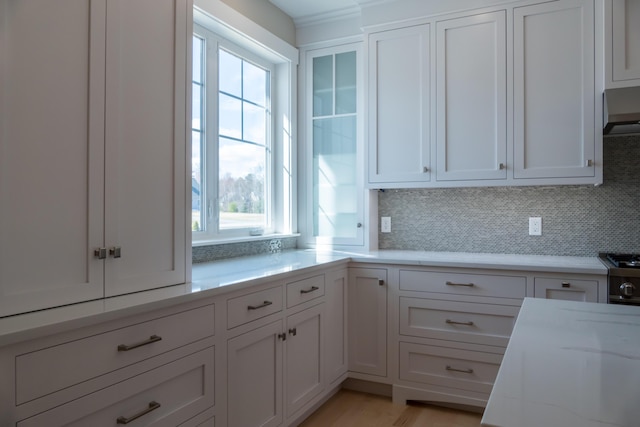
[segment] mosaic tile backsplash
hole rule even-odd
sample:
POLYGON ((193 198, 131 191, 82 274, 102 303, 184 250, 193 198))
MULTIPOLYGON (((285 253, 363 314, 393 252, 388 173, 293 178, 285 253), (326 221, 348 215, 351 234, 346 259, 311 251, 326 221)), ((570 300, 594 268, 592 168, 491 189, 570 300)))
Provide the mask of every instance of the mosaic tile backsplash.
POLYGON ((604 184, 600 186, 499 187, 483 188, 389 190, 379 193, 379 216, 390 216, 392 220, 392 233, 379 233, 379 249, 532 254, 548 255, 593 256, 602 251, 640 252, 640 135, 611 137, 604 138, 604 184), (542 236, 528 236, 528 217, 542 216, 542 236))
POLYGON ((295 249, 297 244, 297 237, 288 237, 286 238, 276 238, 268 240, 264 240, 224 244, 220 245, 202 246, 192 247, 192 263, 198 263, 236 257, 277 252, 285 250, 295 249))

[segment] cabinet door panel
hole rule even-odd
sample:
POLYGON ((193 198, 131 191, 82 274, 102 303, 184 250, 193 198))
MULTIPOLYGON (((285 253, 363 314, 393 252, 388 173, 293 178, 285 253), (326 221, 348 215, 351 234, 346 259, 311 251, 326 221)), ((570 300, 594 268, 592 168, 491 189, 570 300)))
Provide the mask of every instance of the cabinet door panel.
POLYGON ((514 178, 561 178, 594 176, 595 143, 594 58, 594 13, 593 0, 568 0, 514 9, 514 178))
POLYGON ((133 2, 118 0, 107 3, 107 39, 106 46, 107 64, 106 97, 106 246, 121 246, 122 255, 106 264, 105 280, 107 296, 180 283, 185 281, 185 241, 186 235, 185 214, 186 84, 187 48, 191 39, 187 23, 190 12, 187 0, 140 0, 133 2))
POLYGON ((369 38, 369 92, 371 97, 369 107, 369 182, 392 182, 429 181, 431 175, 424 168, 430 168, 430 155, 429 151, 430 139, 430 46, 429 24, 372 34, 369 38))
POLYGON ((613 58, 613 80, 618 81, 633 80, 640 79, 640 3, 636 0, 613 0, 612 2, 613 58))
POLYGON ((102 157, 103 153, 104 53, 104 0, 90 1, 64 0, 53 2, 33 0, 0 0, 0 294, 0 316, 103 297, 102 262, 92 257, 92 248, 103 246, 103 180, 102 157))
POLYGON ((329 315, 325 317, 325 346, 326 368, 327 382, 331 383, 341 377, 348 370, 347 349, 347 276, 348 274, 346 270, 339 270, 339 271, 327 273, 326 278, 327 283, 326 290, 326 310, 329 315))
POLYGON ((278 321, 231 339, 228 343, 228 378, 227 383, 228 425, 236 427, 269 427, 281 425, 283 419, 282 410, 282 343, 277 335, 283 332, 282 321, 278 321))
POLYGON ((286 398, 287 416, 291 416, 301 409, 314 397, 322 391, 324 384, 322 377, 323 372, 322 365, 322 321, 324 305, 322 304, 288 317, 287 322, 288 337, 286 343, 286 398))
POLYGON ((437 146, 437 180, 506 179, 506 23, 505 11, 501 11, 439 22, 436 25, 436 98, 438 115, 436 124, 437 146))
POLYGON ((383 377, 387 375, 387 275, 386 269, 350 268, 349 273, 349 290, 348 295, 349 303, 349 367, 351 371, 383 377))

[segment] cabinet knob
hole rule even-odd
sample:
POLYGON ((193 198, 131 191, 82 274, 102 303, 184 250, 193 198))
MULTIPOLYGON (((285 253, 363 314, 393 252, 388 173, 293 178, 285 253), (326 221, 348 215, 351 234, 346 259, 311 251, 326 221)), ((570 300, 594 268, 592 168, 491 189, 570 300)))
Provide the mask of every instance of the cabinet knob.
POLYGON ((295 336, 297 335, 297 329, 295 328, 290 328, 288 331, 290 335, 295 336))
POLYGON ((423 173, 427 173, 429 172, 429 168, 425 166, 424 168, 423 166, 423 173))
POLYGON ((107 249, 105 248, 98 248, 94 249, 94 256, 99 259, 106 259, 107 255, 107 249))
POLYGON ((570 282, 565 282, 567 281, 561 283, 562 288, 570 288, 570 282))
POLYGON ((115 247, 111 247, 109 250, 109 255, 113 257, 114 258, 121 258, 121 247, 117 247, 117 246, 115 247))
POLYGON ((593 160, 590 159, 586 161, 586 167, 592 167, 594 164, 593 160))
POLYGON ((277 334, 278 339, 283 340, 281 341, 286 341, 286 333, 279 333, 281 334, 277 334))
POLYGON ((505 170, 506 169, 506 165, 504 163, 500 163, 499 165, 499 169, 501 170, 505 170))
POLYGON ((379 280, 379 286, 384 286, 385 282, 384 280, 379 280))

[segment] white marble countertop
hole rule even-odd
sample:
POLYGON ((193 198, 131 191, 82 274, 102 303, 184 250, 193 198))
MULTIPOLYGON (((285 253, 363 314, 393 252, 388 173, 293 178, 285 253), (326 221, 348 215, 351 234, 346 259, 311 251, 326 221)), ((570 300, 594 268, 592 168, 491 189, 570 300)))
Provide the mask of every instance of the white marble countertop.
POLYGON ((294 250, 280 253, 243 257, 193 265, 191 283, 88 302, 0 319, 0 346, 111 320, 121 317, 145 312, 253 286, 267 281, 280 280, 288 274, 316 268, 321 269, 335 263, 354 262, 397 264, 441 267, 498 269, 592 274, 607 275, 607 268, 595 257, 573 257, 437 252, 404 251, 388 250, 354 252, 336 251, 294 250))
POLYGON ((640 425, 640 416, 638 410, 640 386, 640 307, 526 298, 522 306, 482 420, 482 426, 537 427, 543 426, 572 427, 595 427, 607 426, 634 427, 640 425))

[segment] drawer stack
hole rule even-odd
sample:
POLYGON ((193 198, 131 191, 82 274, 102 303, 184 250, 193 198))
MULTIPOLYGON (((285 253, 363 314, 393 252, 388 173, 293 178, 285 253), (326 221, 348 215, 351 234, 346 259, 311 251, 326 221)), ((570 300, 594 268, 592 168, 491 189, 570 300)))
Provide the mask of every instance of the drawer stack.
POLYGON ((141 425, 196 425, 211 418, 209 425, 213 425, 214 391, 214 347, 215 319, 214 304, 190 308, 176 309, 113 324, 108 330, 102 326, 92 327, 46 341, 27 342, 5 350, 14 361, 12 370, 15 383, 15 418, 10 421, 18 426, 106 425, 127 423, 139 418, 141 425))
POLYGON ((398 400, 428 400, 481 406, 485 406, 515 322, 522 301, 526 295, 527 277, 492 274, 468 273, 401 268, 399 272, 399 385, 394 388, 394 395, 402 396, 398 400))

